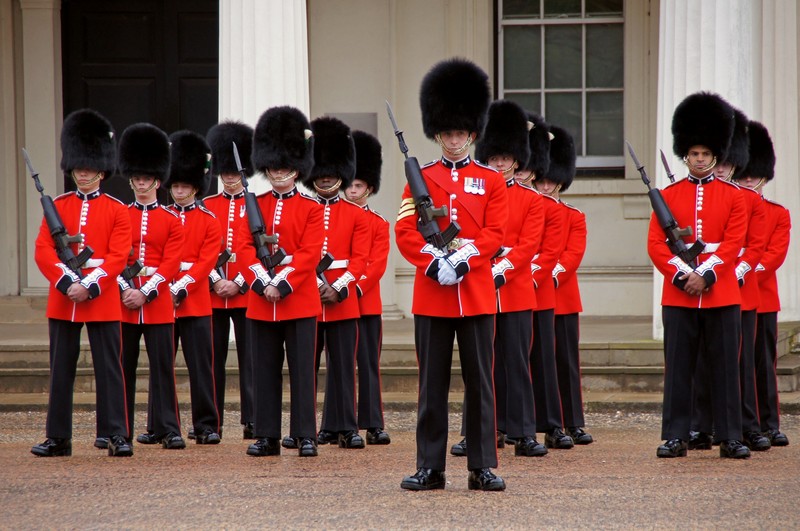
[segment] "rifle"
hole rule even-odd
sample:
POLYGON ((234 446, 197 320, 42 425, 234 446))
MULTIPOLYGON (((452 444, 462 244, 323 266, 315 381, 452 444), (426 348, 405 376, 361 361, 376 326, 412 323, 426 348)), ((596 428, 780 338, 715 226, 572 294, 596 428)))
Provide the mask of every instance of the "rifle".
POLYGON ((331 265, 335 258, 328 252, 321 258, 316 268, 316 275, 325 286, 330 287, 329 283, 324 275, 324 271, 326 271, 331 265))
POLYGON ((674 175, 671 170, 668 163, 667 159, 662 149, 660 151, 662 163, 667 173, 668 178, 672 184, 673 183, 675 182, 674 175))
POLYGON ((445 230, 441 231, 435 217, 447 217, 447 206, 434 208, 429 192, 421 173, 421 169, 416 157, 408 157, 408 148, 403 138, 403 131, 399 130, 390 105, 387 100, 386 105, 389 117, 399 144, 400 149, 405 158, 404 164, 405 174, 416 208, 419 217, 417 225, 418 230, 426 241, 446 254, 448 245, 460 231, 460 227, 457 222, 452 221, 445 230))
POLYGON ((683 240, 681 236, 692 236, 692 227, 680 228, 658 188, 652 188, 644 167, 639 161, 630 143, 626 141, 629 153, 648 190, 648 196, 655 215, 667 239, 667 243, 671 251, 693 269, 697 267, 695 263, 697 256, 705 249, 705 242, 698 238, 689 248, 683 240))
MULTIPOLYGON (((80 234, 69 235, 51 197, 45 194, 43 187, 39 179, 39 174, 34 169, 26 149, 22 148, 22 152, 27 166, 37 190, 41 196, 40 200, 44 214, 44 218, 55 244, 57 256, 62 263, 79 279, 83 278, 81 268, 94 253, 91 247, 85 246, 76 257, 70 246, 71 243, 82 243, 84 237, 80 234)), ((58 284, 57 288, 66 295, 69 286, 58 284)))
POLYGON ((227 278, 223 268, 233 255, 226 247, 219 255, 215 265, 209 278, 209 286, 210 290, 213 290, 213 286, 216 281, 227 278))
POLYGON ((137 259, 135 262, 125 267, 121 273, 122 278, 127 282, 130 282, 133 278, 137 276, 144 266, 141 260, 137 259))
POLYGON ((268 272, 271 277, 275 276, 274 268, 286 257, 286 253, 282 248, 278 248, 273 254, 270 249, 271 245, 278 244, 278 237, 275 235, 267 235, 262 213, 258 204, 254 193, 249 192, 246 173, 242 167, 236 142, 232 142, 235 161, 240 174, 244 190, 245 206, 247 214, 249 229, 253 238, 253 242, 256 250, 256 256, 268 272))

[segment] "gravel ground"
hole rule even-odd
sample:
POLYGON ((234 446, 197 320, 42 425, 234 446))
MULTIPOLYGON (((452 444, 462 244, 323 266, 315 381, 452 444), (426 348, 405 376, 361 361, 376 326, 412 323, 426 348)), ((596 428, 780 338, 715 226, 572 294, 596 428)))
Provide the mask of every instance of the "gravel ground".
MULTIPOLYGON (((660 416, 651 414, 587 414, 588 430, 597 438, 595 444, 566 451, 552 451, 543 458, 517 458, 510 447, 499 451, 500 465, 497 471, 509 485, 502 494, 467 491, 465 459, 448 456, 447 487, 445 491, 407 492, 399 488, 400 479, 415 470, 414 413, 388 412, 385 419, 393 440, 390 446, 351 450, 322 445, 319 457, 300 459, 292 450, 279 457, 255 458, 245 455, 247 443, 241 440, 237 412, 226 413, 227 426, 221 446, 190 446, 181 452, 136 445, 133 458, 109 458, 93 447, 95 414, 76 411, 72 458, 37 459, 29 453, 30 446, 44 439, 44 412, 0 413, 0 529, 198 528, 251 529, 260 528, 539 528, 648 529, 713 528, 717 529, 798 528, 797 501, 800 497, 800 416, 783 416, 783 427, 793 445, 757 454, 747 461, 720 460, 717 450, 691 452, 688 458, 668 460, 655 458, 660 433, 660 416)), ((458 441, 459 414, 451 415, 451 442, 458 441)), ((144 414, 137 413, 137 426, 144 426, 144 414)))

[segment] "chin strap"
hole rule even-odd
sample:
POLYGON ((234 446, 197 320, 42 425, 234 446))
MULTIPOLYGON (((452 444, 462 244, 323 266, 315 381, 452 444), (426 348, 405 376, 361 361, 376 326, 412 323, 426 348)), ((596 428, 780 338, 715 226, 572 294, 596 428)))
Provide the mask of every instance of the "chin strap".
POLYGON ((154 189, 157 185, 159 181, 157 180, 159 179, 153 179, 153 183, 145 190, 141 192, 138 191, 135 187, 131 179, 130 178, 129 183, 130 187, 134 192, 135 193, 141 193, 139 194, 147 193, 154 189))
POLYGON ((269 169, 266 169, 265 172, 267 176, 271 183, 276 184, 280 184, 284 183, 297 176, 297 171, 293 170, 285 175, 284 177, 280 178, 273 176, 269 169))
POLYGON ((314 186, 315 192, 323 194, 328 193, 332 193, 338 191, 341 186, 342 182, 341 177, 330 187, 325 189, 321 188, 317 185, 315 180, 314 186))
MULTIPOLYGON (((718 157, 714 156, 710 164, 705 167, 696 170, 701 173, 706 173, 715 167, 717 163, 717 158, 718 157)), ((685 155, 683 159, 684 164, 691 170, 693 169, 689 166, 688 159, 685 155)))
MULTIPOLYGON (((104 172, 100 171, 87 183, 87 186, 95 183, 102 179, 104 176, 104 172)), ((78 183, 78 182, 74 172, 74 169, 70 174, 72 178, 76 185, 77 187, 78 183)))
POLYGON ((464 153, 471 146, 472 142, 472 135, 470 134, 465 144, 455 150, 451 150, 443 143, 441 139, 441 135, 437 133, 435 137, 436 142, 440 145, 440 147, 452 155, 458 156, 464 153))

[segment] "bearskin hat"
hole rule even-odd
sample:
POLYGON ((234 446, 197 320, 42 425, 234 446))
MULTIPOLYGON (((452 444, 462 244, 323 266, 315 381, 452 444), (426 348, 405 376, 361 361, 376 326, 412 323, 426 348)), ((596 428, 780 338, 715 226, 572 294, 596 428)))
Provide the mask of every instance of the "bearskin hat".
POLYGON ((573 137, 564 129, 558 126, 552 125, 549 130, 553 137, 550 143, 550 153, 549 151, 550 163, 549 168, 545 176, 547 180, 561 185, 560 191, 566 191, 572 183, 576 169, 576 151, 573 137))
POLYGON ((170 169, 170 149, 169 140, 165 132, 150 123, 137 123, 131 125, 124 130, 120 137, 118 153, 118 168, 123 177, 128 179, 138 175, 152 176, 162 182, 166 180, 170 169))
POLYGON ((202 196, 206 194, 210 185, 211 150, 204 137, 192 131, 182 130, 172 133, 169 138, 171 147, 171 158, 169 178, 163 185, 168 187, 175 183, 185 183, 193 186, 198 190, 197 195, 202 196))
POLYGON ((725 159, 730 145, 734 127, 734 110, 723 98, 716 94, 705 92, 699 92, 687 96, 676 108, 672 119, 673 151, 678 157, 685 157, 692 146, 700 145, 708 147, 719 161, 725 159))
POLYGON ((747 165, 749 160, 749 138, 748 134, 749 120, 743 112, 734 108, 734 129, 729 149, 726 157, 723 162, 729 163, 735 167, 733 178, 739 177, 747 165))
POLYGON ((527 113, 528 121, 534 125, 528 132, 528 140, 531 152, 530 156, 526 163, 521 165, 523 170, 532 171, 536 177, 540 177, 547 174, 550 164, 550 149, 551 138, 550 127, 541 116, 531 113, 527 113))
POLYGON ((455 58, 436 63, 423 79, 420 90, 420 103, 424 135, 433 140, 437 134, 444 131, 461 130, 477 133, 478 137, 482 135, 486 122, 486 114, 491 99, 488 75, 475 64, 465 59, 455 58))
POLYGON ((288 169, 297 171, 299 180, 302 180, 309 175, 314 165, 314 141, 310 124, 307 118, 299 109, 288 106, 278 106, 266 110, 259 118, 254 133, 252 151, 252 162, 255 169, 263 173, 268 169, 288 169))
POLYGON ((373 188, 372 195, 377 194, 379 190, 381 181, 382 153, 382 148, 380 143, 377 138, 370 134, 362 131, 354 130, 352 134, 356 152, 356 170, 355 177, 365 182, 373 188))
POLYGON ((528 121, 525 111, 515 102, 508 100, 498 100, 491 104, 488 111, 486 126, 480 141, 476 144, 475 153, 475 158, 486 164, 491 156, 510 154, 521 166, 526 164, 530 157, 531 150, 528 138, 529 128, 532 124, 528 121))
POLYGON ((749 162, 746 168, 741 172, 741 176, 747 176, 759 178, 763 178, 770 182, 774 177, 774 169, 776 157, 772 140, 766 127, 758 121, 751 120, 748 127, 749 145, 749 162))
POLYGON ((234 155, 232 145, 235 141, 243 169, 248 177, 252 176, 254 172, 252 165, 251 157, 253 138, 253 129, 244 123, 233 121, 225 121, 211 127, 206 134, 206 140, 211 148, 212 160, 211 172, 215 177, 224 174, 239 174, 234 155))
POLYGON ((97 170, 105 173, 105 176, 112 176, 116 166, 116 143, 114 137, 114 130, 111 124, 106 118, 96 111, 91 109, 80 109, 69 114, 64 121, 60 139, 62 154, 60 165, 65 174, 69 174, 72 170, 81 168, 97 170))
POLYGON ((342 180, 342 189, 347 188, 353 181, 356 171, 356 153, 353 138, 349 127, 338 118, 324 116, 315 119, 310 123, 315 138, 314 147, 314 165, 308 177, 302 182, 311 189, 315 179, 327 176, 336 176, 342 180))

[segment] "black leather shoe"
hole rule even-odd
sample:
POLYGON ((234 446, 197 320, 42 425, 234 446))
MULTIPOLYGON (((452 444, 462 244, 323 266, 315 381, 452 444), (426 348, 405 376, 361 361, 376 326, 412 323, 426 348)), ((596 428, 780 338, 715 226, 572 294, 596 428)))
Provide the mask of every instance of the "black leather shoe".
POLYGON ((677 439, 670 439, 658 447, 657 452, 657 457, 662 458, 666 458, 685 457, 687 454, 688 446, 685 441, 675 438, 677 439))
POLYGON ((341 448, 357 449, 361 449, 365 447, 365 443, 363 438, 359 434, 357 431, 347 431, 349 432, 340 433, 338 436, 338 446, 341 448))
POLYGON ((464 437, 461 441, 453 445, 450 450, 451 455, 455 456, 462 457, 467 455, 467 445, 466 440, 464 437))
POLYGON ((248 440, 255 439, 254 430, 254 424, 251 422, 246 422, 243 426, 243 440, 248 440))
POLYGON ((196 437, 194 428, 190 428, 187 434, 187 438, 191 440, 194 440, 196 437))
POLYGON ((170 432, 162 437, 160 442, 164 449, 186 449, 186 444, 184 440, 180 435, 173 432, 170 432))
POLYGON ((278 438, 260 438, 254 443, 249 445, 246 454, 253 456, 275 456, 280 455, 280 446, 278 438))
POLYGON ((94 447, 100 449, 106 449, 108 448, 108 444, 109 438, 107 437, 96 437, 95 441, 94 442, 94 447))
POLYGON ((108 455, 116 457, 129 457, 133 455, 133 451, 132 446, 125 437, 118 435, 114 435, 109 438, 108 449, 108 455))
POLYGON ((703 432, 690 431, 690 436, 689 440, 687 444, 689 450, 711 450, 713 442, 713 438, 711 434, 703 432))
POLYGON ((770 439, 756 431, 745 432, 742 442, 752 451, 768 451, 771 447, 770 439))
POLYGON ((71 443, 71 439, 51 438, 47 438, 43 443, 32 446, 31 453, 39 457, 52 457, 71 456, 72 450, 71 443))
POLYGON ((410 476, 406 476, 401 483, 401 488, 408 490, 431 490, 444 489, 446 481, 444 472, 427 468, 419 468, 416 473, 410 476))
POLYGON ((505 443, 509 445, 511 445, 515 444, 517 439, 510 437, 507 434, 505 437, 505 443))
POLYGON ((743 444, 739 441, 735 440, 728 440, 720 442, 720 457, 738 459, 745 459, 751 456, 750 450, 743 444))
POLYGON ((310 457, 318 455, 317 445, 315 440, 311 438, 304 438, 299 442, 298 455, 301 457, 310 457))
POLYGON ((287 449, 298 449, 298 440, 288 435, 282 439, 281 446, 287 449))
POLYGON ((137 436, 136 441, 141 444, 149 445, 158 444, 160 441, 158 437, 154 433, 149 432, 143 433, 137 436))
POLYGON ((495 446, 499 449, 503 449, 505 446, 505 435, 502 431, 497 431, 497 438, 496 436, 497 442, 497 446, 495 446))
POLYGON ((494 491, 500 491, 505 490, 506 486, 504 480, 493 473, 487 468, 472 470, 469 472, 468 483, 468 489, 471 490, 494 491))
POLYGON ((388 433, 381 428, 371 428, 367 430, 366 436, 366 440, 367 444, 372 445, 387 445, 391 443, 391 439, 388 433))
POLYGON ((317 444, 322 445, 331 443, 338 442, 338 434, 325 430, 320 430, 317 436, 317 444))
POLYGON ((575 445, 587 445, 593 443, 593 437, 589 434, 581 427, 571 427, 567 429, 567 433, 573 440, 575 445))
POLYGON ((514 446, 516 456, 524 456, 528 457, 535 456, 545 456, 548 452, 546 447, 537 441, 535 437, 524 437, 516 439, 514 446))
POLYGON ((219 433, 215 432, 211 428, 206 428, 200 433, 196 433, 196 444, 206 445, 219 444, 221 441, 221 437, 219 433))
POLYGON ((562 449, 570 449, 574 447, 574 442, 572 438, 564 433, 564 431, 560 428, 556 428, 545 433, 545 445, 547 448, 562 449))
POLYGON ((788 437, 778 429, 770 429, 763 433, 765 437, 766 437, 770 440, 771 446, 788 446, 789 444, 788 437))

